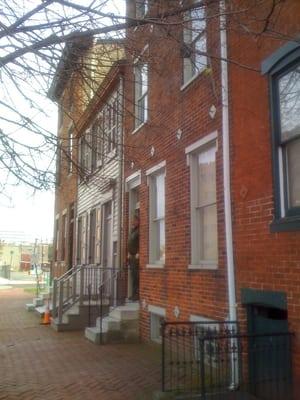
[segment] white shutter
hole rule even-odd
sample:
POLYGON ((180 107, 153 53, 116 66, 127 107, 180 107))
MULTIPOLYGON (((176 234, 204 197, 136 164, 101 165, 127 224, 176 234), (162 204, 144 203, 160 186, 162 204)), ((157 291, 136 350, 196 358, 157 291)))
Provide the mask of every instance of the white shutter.
POLYGON ((87 220, 86 215, 83 215, 82 218, 82 226, 81 235, 82 233, 81 242, 81 264, 85 264, 86 262, 86 228, 87 220))

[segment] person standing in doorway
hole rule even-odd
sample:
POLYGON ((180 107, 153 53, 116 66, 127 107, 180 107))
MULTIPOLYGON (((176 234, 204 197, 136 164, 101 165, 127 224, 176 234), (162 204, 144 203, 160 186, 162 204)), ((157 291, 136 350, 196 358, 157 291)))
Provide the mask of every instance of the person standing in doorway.
POLYGON ((132 281, 132 300, 135 301, 139 299, 139 218, 138 214, 134 214, 128 240, 128 264, 131 271, 132 281))

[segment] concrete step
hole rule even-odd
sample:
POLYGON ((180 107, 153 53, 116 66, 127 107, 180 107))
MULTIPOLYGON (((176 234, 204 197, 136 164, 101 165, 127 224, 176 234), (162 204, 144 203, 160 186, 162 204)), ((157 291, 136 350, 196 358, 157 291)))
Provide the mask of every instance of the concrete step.
POLYGON ((137 343, 139 340, 139 303, 130 303, 123 306, 119 306, 111 310, 108 316, 104 317, 102 320, 102 338, 100 333, 101 327, 100 318, 97 318, 96 325, 95 327, 89 327, 85 329, 85 337, 92 342, 96 344, 117 343, 137 343))
POLYGON ((137 320, 139 317, 139 303, 129 303, 125 305, 117 307, 112 310, 109 315, 115 319, 124 321, 127 320, 137 320))
MULTIPOLYGON (((102 329, 106 331, 111 330, 111 331, 116 330, 120 330, 120 320, 116 319, 109 315, 109 316, 104 317, 102 320, 102 329)), ((100 329, 101 323, 101 319, 99 316, 96 321, 96 326, 99 330, 100 329)))

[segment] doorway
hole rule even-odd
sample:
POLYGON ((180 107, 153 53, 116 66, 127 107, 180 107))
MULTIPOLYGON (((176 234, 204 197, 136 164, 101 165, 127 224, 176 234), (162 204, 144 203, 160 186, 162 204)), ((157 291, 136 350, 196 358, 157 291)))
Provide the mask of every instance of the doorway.
POLYGON ((280 399, 285 399, 287 395, 287 391, 290 390, 291 371, 290 336, 288 332, 288 317, 287 310, 266 305, 254 304, 247 305, 247 317, 249 338, 248 345, 248 351, 249 357, 248 361, 249 371, 249 388, 251 393, 259 398, 267 400, 280 399))
MULTIPOLYGON (((129 191, 129 203, 128 224, 128 236, 130 233, 130 231, 132 227, 132 221, 135 215, 139 217, 140 204, 139 197, 139 187, 137 186, 132 188, 129 191)), ((127 296, 129 299, 133 297, 133 275, 129 267, 128 269, 128 283, 127 292, 128 292, 127 296)))

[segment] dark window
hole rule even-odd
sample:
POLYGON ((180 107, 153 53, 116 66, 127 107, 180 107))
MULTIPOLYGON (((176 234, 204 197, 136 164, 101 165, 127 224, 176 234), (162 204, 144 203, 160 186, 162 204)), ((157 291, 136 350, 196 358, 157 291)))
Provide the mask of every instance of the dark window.
POLYGON ((269 70, 271 97, 272 132, 273 142, 274 190, 275 196, 275 220, 271 227, 273 231, 282 230, 296 230, 300 229, 300 46, 275 63, 274 67, 269 70))

